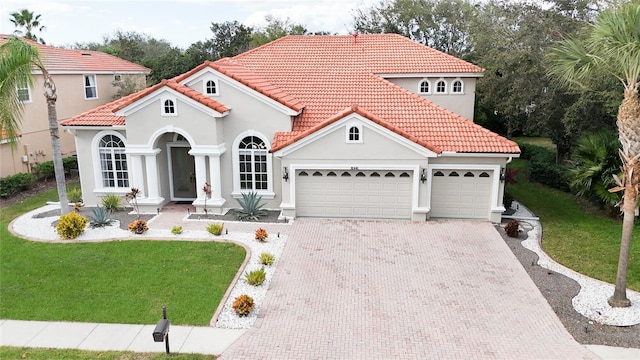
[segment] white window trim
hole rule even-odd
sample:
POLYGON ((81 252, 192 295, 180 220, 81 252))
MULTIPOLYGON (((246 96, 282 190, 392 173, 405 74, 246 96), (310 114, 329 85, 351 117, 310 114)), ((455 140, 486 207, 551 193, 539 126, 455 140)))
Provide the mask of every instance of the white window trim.
POLYGON ((220 95, 220 91, 218 79, 212 78, 205 78, 202 83, 203 85, 203 94, 211 97, 220 95), (207 93, 207 84, 209 81, 213 81, 215 85, 216 92, 214 93, 207 93))
POLYGON ((84 99, 87 100, 95 100, 99 98, 97 80, 97 76, 94 74, 83 74, 82 78, 83 84, 83 88, 84 99), (85 81, 86 77, 93 77, 94 81, 95 95, 95 97, 88 98, 86 90, 87 90, 87 86, 85 85, 85 81))
POLYGON ((27 82, 26 87, 21 87, 17 86, 16 89, 17 93, 19 90, 23 90, 25 89, 27 90, 28 98, 27 100, 19 100, 24 104, 31 103, 32 101, 31 87, 30 87, 28 83, 27 82))
POLYGON ((426 79, 423 79, 419 81, 418 86, 418 93, 421 94, 430 94, 433 92, 433 88, 430 80, 426 79), (421 87, 422 89, 422 83, 425 82, 428 84, 429 91, 425 92, 422 92, 421 87))
POLYGON ((451 94, 454 94, 459 95, 464 94, 464 81, 463 81, 459 78, 457 78, 453 80, 451 84, 451 94), (455 82, 460 82, 461 86, 461 90, 459 92, 455 92, 454 90, 455 88, 454 86, 455 82))
POLYGON ((165 96, 161 98, 160 104, 161 116, 177 116, 178 114, 177 97, 165 96), (173 102, 174 108, 174 113, 169 113, 165 112, 165 103, 168 99, 169 100, 173 102))
POLYGON ((346 130, 345 135, 345 139, 346 143, 363 143, 363 127, 361 123, 349 123, 345 128, 346 130), (358 133, 359 135, 358 140, 350 140, 350 129, 354 127, 358 129, 358 133))
POLYGON ((242 193, 247 193, 254 192, 265 200, 269 200, 275 198, 275 194, 273 190, 273 177, 272 160, 273 154, 269 151, 271 145, 266 137, 260 133, 253 130, 249 130, 238 135, 235 139, 232 146, 233 182, 233 190, 231 194, 233 198, 242 198, 242 193), (240 182, 239 146, 241 141, 248 136, 254 136, 260 138, 265 144, 267 155, 267 190, 253 190, 241 189, 240 182))
POLYGON ((95 134, 92 140, 91 144, 92 160, 93 158, 94 182, 95 186, 93 192, 97 194, 107 194, 109 193, 124 194, 128 192, 132 184, 130 164, 131 166, 131 160, 128 154, 126 153, 127 145, 126 137, 122 134, 118 132, 110 130, 106 130, 95 134), (112 135, 121 139, 125 145, 124 149, 127 163, 127 167, 129 186, 127 187, 104 187, 103 183, 99 149, 99 144, 102 138, 108 135, 112 135))
POLYGON ((446 80, 442 78, 439 78, 435 83, 434 94, 447 94, 448 84, 446 80), (439 90, 438 92, 438 84, 441 82, 445 83, 444 84, 444 91, 440 92, 439 90))

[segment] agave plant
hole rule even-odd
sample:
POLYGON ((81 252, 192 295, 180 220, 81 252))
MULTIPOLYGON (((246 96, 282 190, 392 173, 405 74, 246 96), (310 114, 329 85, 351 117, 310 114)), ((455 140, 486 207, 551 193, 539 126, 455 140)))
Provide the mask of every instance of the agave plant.
POLYGON ((108 217, 109 213, 105 207, 98 206, 92 209, 92 215, 87 216, 90 221, 90 225, 92 228, 101 227, 107 226, 111 224, 113 220, 108 217))
POLYGON ((254 191, 249 193, 242 193, 242 198, 237 200, 241 208, 235 210, 236 215, 239 220, 246 220, 248 219, 257 221, 260 217, 266 215, 267 211, 261 208, 266 204, 261 203, 262 197, 257 195, 254 191))

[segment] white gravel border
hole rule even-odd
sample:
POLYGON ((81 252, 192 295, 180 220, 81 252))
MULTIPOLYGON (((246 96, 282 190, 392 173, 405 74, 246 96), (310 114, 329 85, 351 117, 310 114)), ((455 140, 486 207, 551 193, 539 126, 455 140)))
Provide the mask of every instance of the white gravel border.
MULTIPOLYGON (((73 240, 61 240, 52 224, 60 215, 42 218, 33 218, 34 215, 52 210, 59 209, 59 205, 47 205, 22 215, 14 220, 10 225, 10 230, 20 236, 33 241, 64 243, 93 242, 101 242, 123 240, 152 240, 201 241, 226 241, 240 243, 249 249, 250 257, 241 275, 233 286, 218 317, 215 327, 230 329, 248 329, 252 327, 256 320, 288 237, 284 234, 270 233, 265 243, 255 241, 255 233, 245 233, 233 232, 219 236, 212 235, 206 231, 185 230, 181 235, 173 235, 170 229, 151 229, 140 235, 133 235, 129 231, 120 229, 119 224, 115 223, 107 227, 94 229, 89 227, 77 238, 73 240), (244 317, 239 317, 231 307, 235 297, 246 294, 253 298, 255 304, 253 312, 244 317), (264 267, 266 274, 265 282, 260 286, 251 286, 244 280, 244 272, 255 270, 264 267), (264 266, 259 263, 259 255, 264 252, 270 253, 275 256, 274 264, 270 266, 264 266)), ((268 230, 269 224, 261 223, 256 225, 256 229, 260 227, 268 230)), ((151 225, 154 218, 149 221, 151 225)))
MULTIPOLYGON (((539 256, 538 265, 566 276, 578 282, 581 288, 579 293, 572 300, 572 305, 577 312, 588 318, 601 324, 619 326, 629 326, 640 324, 640 293, 627 289, 627 297, 631 302, 631 306, 626 308, 613 308, 608 303, 608 298, 613 294, 615 286, 583 275, 561 265, 556 262, 544 252, 541 246, 541 239, 542 229, 539 221, 525 220, 534 227, 528 234, 528 238, 520 243, 526 248, 534 252, 539 256)), ((513 217, 531 217, 535 216, 522 204, 515 202, 517 210, 513 217)))

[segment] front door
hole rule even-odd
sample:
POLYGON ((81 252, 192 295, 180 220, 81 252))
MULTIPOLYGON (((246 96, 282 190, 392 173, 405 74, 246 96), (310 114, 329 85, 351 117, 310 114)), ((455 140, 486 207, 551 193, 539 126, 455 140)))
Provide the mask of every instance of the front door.
POLYGON ((178 147, 172 146, 170 149, 171 177, 172 181, 171 188, 172 194, 172 200, 195 200, 197 196, 196 187, 195 164, 194 157, 187 153, 191 147, 178 147))

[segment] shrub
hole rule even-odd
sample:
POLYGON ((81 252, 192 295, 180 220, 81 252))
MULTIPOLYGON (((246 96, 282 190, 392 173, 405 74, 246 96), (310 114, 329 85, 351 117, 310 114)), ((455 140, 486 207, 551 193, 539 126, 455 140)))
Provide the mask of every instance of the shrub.
POLYGON ((42 163, 41 163, 36 166, 36 172, 39 179, 49 179, 54 177, 55 175, 53 161, 47 161, 42 163))
POLYGON ((136 234, 142 234, 148 230, 150 228, 148 228, 146 220, 141 219, 137 219, 132 222, 128 225, 128 229, 132 232, 136 234))
POLYGON ((76 203, 81 201, 82 197, 82 192, 81 188, 77 187, 72 187, 74 188, 70 188, 67 192, 67 197, 69 202, 71 202, 76 203))
POLYGON ((269 253, 261 253, 259 257, 259 258, 261 264, 269 266, 273 264, 275 259, 274 255, 269 253))
POLYGON ((89 223, 92 228, 108 226, 114 221, 108 217, 108 211, 103 207, 96 207, 92 209, 92 215, 87 216, 91 222, 89 223))
POLYGON ((172 234, 177 235, 182 234, 183 230, 183 227, 179 225, 174 225, 171 230, 172 234))
POLYGON ((505 208, 508 209, 510 208, 512 203, 514 200, 514 198, 506 188, 505 187, 503 198, 503 203, 505 208))
POLYGON ((210 233, 217 236, 221 235, 222 232, 224 228, 224 223, 212 223, 208 225, 207 226, 206 230, 210 233))
POLYGON ((62 159, 64 169, 66 173, 68 173, 72 170, 74 170, 78 169, 77 157, 73 156, 69 157, 67 157, 62 159))
POLYGON ((261 242, 265 242, 268 236, 268 232, 264 229, 262 228, 258 228, 255 232, 255 239, 261 242))
POLYGON ((17 173, 17 174, 1 178, 0 179, 0 198, 7 198, 16 193, 30 189, 34 185, 36 181, 36 177, 34 175, 27 173, 17 173))
POLYGON ((266 215, 266 211, 261 208, 266 204, 260 202, 262 199, 262 197, 257 195, 254 191, 250 193, 242 193, 242 199, 236 199, 241 207, 240 209, 235 209, 236 216, 240 220, 244 220, 249 219, 257 221, 260 217, 266 215))
POLYGON ((266 274, 264 268, 260 268, 260 269, 245 273, 245 278, 247 282, 248 283, 253 286, 259 286, 264 282, 266 278, 266 274))
POLYGON ((56 227, 57 232, 61 239, 74 239, 78 237, 85 229, 90 220, 74 212, 70 212, 61 216, 59 221, 56 227))
POLYGON ((513 220, 506 224, 504 228, 504 229, 506 233, 509 237, 514 237, 514 238, 518 237, 519 231, 519 223, 517 220, 513 220))
POLYGON ((530 161, 529 179, 536 182, 564 191, 569 191, 569 179, 567 169, 563 166, 556 164, 556 152, 544 147, 523 143, 518 143, 521 150, 521 158, 530 161))
POLYGON ((108 211, 115 211, 119 209, 121 204, 121 199, 118 195, 111 193, 104 196, 101 201, 103 207, 108 211))
POLYGON ((250 296, 246 295, 241 295, 235 298, 234 302, 233 302, 232 306, 235 312, 240 316, 246 316, 253 311, 254 304, 254 300, 250 296))

